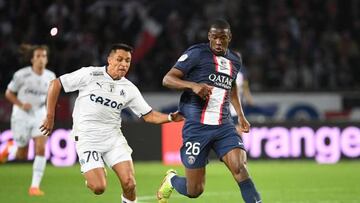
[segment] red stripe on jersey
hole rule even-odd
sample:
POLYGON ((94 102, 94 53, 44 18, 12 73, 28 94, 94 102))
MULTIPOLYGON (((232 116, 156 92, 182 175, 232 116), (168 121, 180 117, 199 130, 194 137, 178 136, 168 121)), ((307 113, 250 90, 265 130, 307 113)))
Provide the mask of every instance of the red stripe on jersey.
POLYGON ((223 97, 222 102, 220 108, 220 113, 218 123, 221 124, 222 124, 222 113, 223 107, 225 102, 224 102, 227 95, 227 91, 226 91, 223 97))
POLYGON ((229 60, 230 68, 230 78, 232 75, 233 65, 231 61, 232 60, 229 60))
POLYGON ((218 71, 219 66, 218 68, 218 62, 216 57, 217 56, 213 55, 213 59, 215 64, 215 69, 217 73, 218 71))
POLYGON ((210 96, 206 101, 206 102, 202 111, 201 118, 200 122, 204 124, 204 120, 206 111, 210 98, 210 96))

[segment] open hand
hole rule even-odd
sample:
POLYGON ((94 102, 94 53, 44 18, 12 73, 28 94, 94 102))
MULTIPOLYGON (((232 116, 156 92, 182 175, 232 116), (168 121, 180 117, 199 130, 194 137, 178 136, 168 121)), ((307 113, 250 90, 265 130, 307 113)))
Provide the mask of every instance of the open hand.
POLYGON ((40 127, 40 129, 43 135, 48 136, 49 136, 53 129, 54 123, 54 117, 52 116, 47 116, 43 122, 43 123, 40 127))

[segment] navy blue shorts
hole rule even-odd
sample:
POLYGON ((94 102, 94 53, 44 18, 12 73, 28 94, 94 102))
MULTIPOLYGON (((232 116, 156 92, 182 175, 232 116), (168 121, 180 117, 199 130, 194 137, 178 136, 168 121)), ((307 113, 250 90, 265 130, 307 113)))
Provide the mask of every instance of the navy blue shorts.
POLYGON ((213 149, 220 160, 224 155, 230 151, 235 148, 239 148, 244 149, 244 145, 242 140, 236 130, 234 125, 230 123, 219 125, 206 125, 199 123, 185 122, 183 129, 183 144, 180 150, 182 162, 186 168, 200 168, 205 167, 208 162, 208 158, 210 150, 213 149))

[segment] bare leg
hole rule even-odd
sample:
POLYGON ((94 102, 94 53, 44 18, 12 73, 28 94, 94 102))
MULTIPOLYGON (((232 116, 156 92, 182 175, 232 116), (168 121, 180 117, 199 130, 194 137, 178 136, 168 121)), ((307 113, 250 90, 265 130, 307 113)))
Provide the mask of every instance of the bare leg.
POLYGON ((100 194, 104 193, 104 192, 106 188, 106 178, 105 174, 104 169, 103 167, 98 167, 100 168, 97 168, 87 171, 84 175, 85 178, 87 183, 87 187, 94 192, 94 194, 100 195, 100 194))
POLYGON ((234 178, 237 182, 240 188, 241 192, 243 198, 246 203, 260 203, 262 202, 259 194, 256 189, 254 184, 249 176, 249 174, 246 166, 247 162, 246 153, 243 149, 235 148, 230 151, 222 158, 226 165, 228 167, 232 174, 234 178))
POLYGON ((112 167, 119 179, 123 192, 123 196, 127 199, 131 201, 135 201, 136 199, 136 183, 134 175, 134 171, 133 162, 131 161, 124 161, 116 164, 112 167))

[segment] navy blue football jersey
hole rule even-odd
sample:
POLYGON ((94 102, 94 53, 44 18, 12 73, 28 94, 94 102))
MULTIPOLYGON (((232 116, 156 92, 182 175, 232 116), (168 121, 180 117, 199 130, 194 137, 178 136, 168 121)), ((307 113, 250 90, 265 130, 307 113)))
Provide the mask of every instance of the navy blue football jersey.
POLYGON ((241 59, 232 51, 229 48, 224 56, 215 55, 212 51, 208 43, 204 43, 200 44, 197 44, 191 47, 183 53, 174 66, 176 68, 183 72, 184 76, 183 80, 199 83, 205 83, 214 87, 211 95, 208 100, 204 100, 190 90, 186 90, 182 93, 179 106, 179 110, 185 117, 187 122, 198 122, 209 125, 219 125, 225 123, 231 122, 231 119, 229 107, 232 85, 241 67, 241 59))

